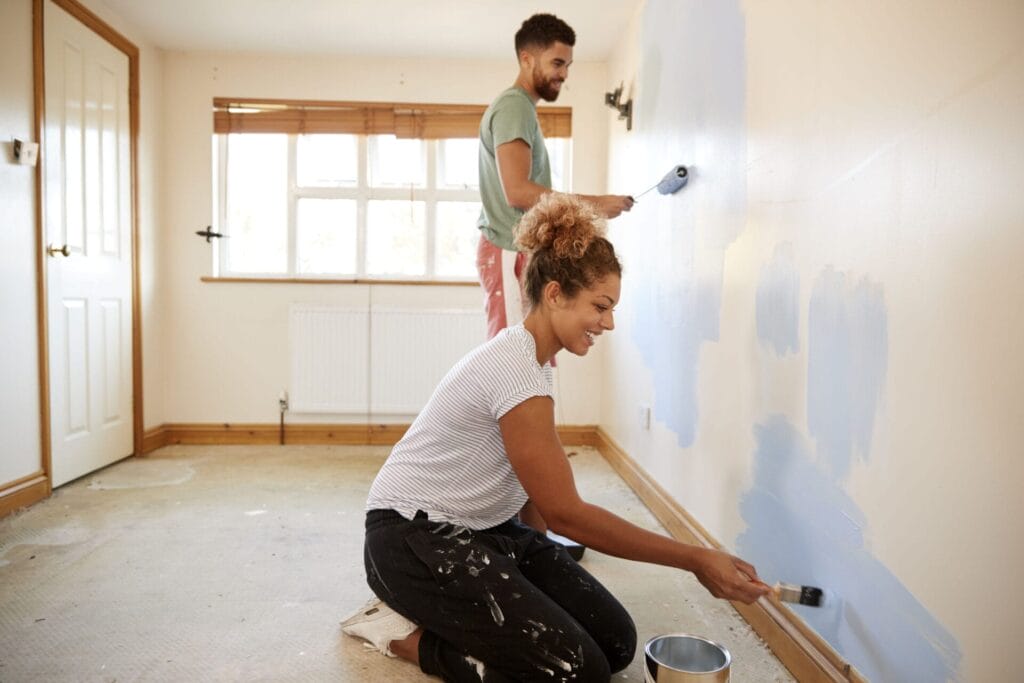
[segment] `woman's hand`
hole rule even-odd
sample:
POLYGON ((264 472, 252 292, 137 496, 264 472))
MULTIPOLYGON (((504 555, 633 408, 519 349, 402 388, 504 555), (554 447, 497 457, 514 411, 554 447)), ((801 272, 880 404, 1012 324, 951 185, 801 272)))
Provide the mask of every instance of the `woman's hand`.
POLYGON ((771 591, 771 587, 760 580, 754 567, 741 559, 719 550, 704 548, 694 573, 698 580, 714 597, 737 601, 750 604, 771 591))

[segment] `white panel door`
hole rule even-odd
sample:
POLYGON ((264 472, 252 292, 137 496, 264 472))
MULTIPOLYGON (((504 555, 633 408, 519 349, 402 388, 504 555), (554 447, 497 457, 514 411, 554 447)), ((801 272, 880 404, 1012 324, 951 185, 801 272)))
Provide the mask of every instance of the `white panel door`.
POLYGON ((128 57, 48 0, 44 12, 45 123, 43 139, 45 226, 48 244, 47 276, 52 462, 52 483, 55 487, 130 455, 133 451, 132 350, 132 279, 129 72, 128 57))

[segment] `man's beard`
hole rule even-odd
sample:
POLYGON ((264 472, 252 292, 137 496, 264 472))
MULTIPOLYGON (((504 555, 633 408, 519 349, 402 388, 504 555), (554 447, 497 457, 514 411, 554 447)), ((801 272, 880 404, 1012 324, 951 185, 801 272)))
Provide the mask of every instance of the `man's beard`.
POLYGON ((535 70, 533 75, 534 81, 534 87, 539 96, 544 100, 548 102, 552 102, 556 101, 561 91, 553 85, 554 79, 546 79, 540 74, 538 70, 535 70))

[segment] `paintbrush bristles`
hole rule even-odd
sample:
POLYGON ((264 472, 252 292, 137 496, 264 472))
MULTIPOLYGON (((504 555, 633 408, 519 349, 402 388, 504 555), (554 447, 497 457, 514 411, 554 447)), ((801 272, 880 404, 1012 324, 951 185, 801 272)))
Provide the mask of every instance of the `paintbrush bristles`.
POLYGON ((815 607, 819 607, 822 605, 823 593, 822 589, 812 586, 800 586, 783 583, 778 583, 773 587, 773 591, 777 598, 781 601, 815 607))

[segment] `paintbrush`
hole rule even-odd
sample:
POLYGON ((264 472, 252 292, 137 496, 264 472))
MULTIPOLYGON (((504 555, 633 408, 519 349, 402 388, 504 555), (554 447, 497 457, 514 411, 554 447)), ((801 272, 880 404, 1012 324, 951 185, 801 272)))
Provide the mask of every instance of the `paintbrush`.
POLYGON ((772 587, 772 591, 776 598, 781 601, 815 607, 821 607, 825 601, 825 596, 824 591, 820 588, 812 586, 800 586, 778 582, 772 587))

